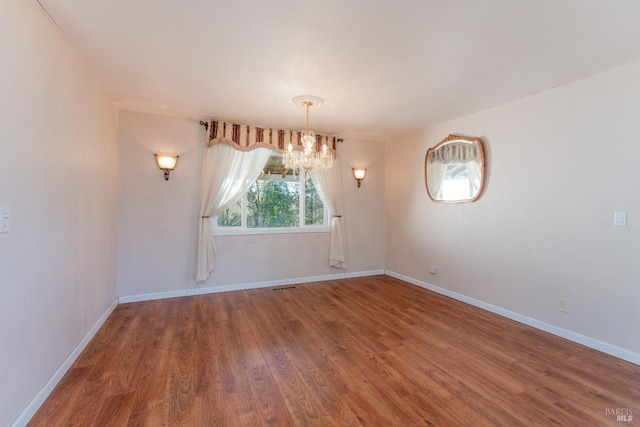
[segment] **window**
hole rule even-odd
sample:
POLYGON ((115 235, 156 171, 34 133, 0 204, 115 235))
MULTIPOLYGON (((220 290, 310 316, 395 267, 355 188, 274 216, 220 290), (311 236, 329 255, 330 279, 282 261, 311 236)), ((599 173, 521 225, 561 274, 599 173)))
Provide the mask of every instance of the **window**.
POLYGON ((472 198, 476 189, 474 186, 474 182, 471 177, 467 168, 467 165, 459 162, 453 161, 446 165, 446 172, 444 176, 439 195, 438 196, 445 200, 464 200, 472 198))
POLYGON ((290 170, 285 170, 282 164, 282 157, 276 153, 270 156, 261 174, 238 202, 226 210, 212 218, 215 234, 221 235, 230 234, 274 233, 316 231, 329 231, 327 212, 311 179, 304 174, 296 175, 290 170))

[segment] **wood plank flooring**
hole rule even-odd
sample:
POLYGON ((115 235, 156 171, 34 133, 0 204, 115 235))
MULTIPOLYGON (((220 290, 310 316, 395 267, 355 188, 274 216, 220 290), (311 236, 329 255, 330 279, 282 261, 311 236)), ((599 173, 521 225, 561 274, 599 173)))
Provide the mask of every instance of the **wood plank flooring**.
POLYGON ((640 367, 386 276, 369 277, 298 285, 296 289, 275 292, 269 288, 119 305, 31 421, 32 426, 302 426, 407 426, 418 425, 443 426, 567 426, 640 425, 640 367), (615 409, 631 411, 632 422, 617 421, 615 409))

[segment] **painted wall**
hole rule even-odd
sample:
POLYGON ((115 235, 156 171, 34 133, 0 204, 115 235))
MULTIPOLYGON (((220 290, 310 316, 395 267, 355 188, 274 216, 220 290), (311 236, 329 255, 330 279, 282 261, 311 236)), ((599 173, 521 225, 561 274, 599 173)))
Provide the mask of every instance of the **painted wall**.
MULTIPOLYGON (((134 112, 121 111, 119 123, 118 255, 118 294, 126 296, 219 286, 291 279, 345 273, 345 271, 328 267, 329 233, 314 233, 238 236, 217 236, 217 267, 207 282, 195 283, 196 238, 202 156, 204 151, 205 131, 196 120, 134 112), (181 155, 169 181, 165 181, 155 162, 154 153, 162 151, 181 155)), ((346 274, 384 269, 384 194, 385 154, 384 143, 348 139, 337 148, 343 183, 345 214, 352 221, 346 228, 348 267, 346 274), (352 166, 368 166, 368 175, 359 190, 350 170, 352 166)))
POLYGON ((387 246, 386 269, 633 352, 640 355, 640 273, 638 259, 640 252, 640 199, 637 195, 640 178, 638 136, 640 132, 640 63, 605 73, 496 108, 451 121, 407 136, 388 150, 386 183, 387 205, 386 232, 387 246), (464 204, 437 204, 428 199, 424 186, 423 163, 426 150, 451 133, 482 137, 488 152, 488 179, 484 194, 477 202, 464 204), (614 211, 627 211, 628 227, 613 226, 614 211), (570 314, 557 311, 558 296, 569 298, 570 314), (429 265, 437 265, 437 275, 428 274, 429 265))
POLYGON ((0 361, 0 426, 10 425, 22 412, 116 298, 116 204, 117 132, 116 117, 103 90, 60 36, 34 1, 3 0, 0 16, 0 205, 10 210, 10 232, 0 235, 0 361))

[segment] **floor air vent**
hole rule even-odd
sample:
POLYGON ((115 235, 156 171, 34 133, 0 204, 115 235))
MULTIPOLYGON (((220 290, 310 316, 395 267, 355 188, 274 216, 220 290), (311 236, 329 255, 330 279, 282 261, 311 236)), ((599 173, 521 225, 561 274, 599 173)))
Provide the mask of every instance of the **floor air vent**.
POLYGON ((272 288, 272 291, 277 292, 283 291, 292 290, 296 289, 296 286, 290 286, 286 287, 272 288))

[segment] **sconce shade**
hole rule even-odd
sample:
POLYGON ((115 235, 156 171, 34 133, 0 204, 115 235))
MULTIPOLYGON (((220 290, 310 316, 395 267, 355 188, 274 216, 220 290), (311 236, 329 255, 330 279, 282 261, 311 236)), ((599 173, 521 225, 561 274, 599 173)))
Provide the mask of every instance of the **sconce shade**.
POLYGON ((354 177, 357 182, 358 189, 361 185, 361 181, 365 178, 366 172, 366 168, 352 168, 353 173, 354 177))
POLYGON ((177 162, 178 156, 176 156, 156 154, 156 158, 159 168, 163 170, 165 169, 172 170, 174 169, 177 162))
POLYGON ((175 155, 156 154, 156 160, 159 168, 164 171, 165 180, 169 180, 169 174, 175 167, 177 163, 179 156, 175 155))
POLYGON ((354 168, 353 170, 354 178, 357 180, 361 180, 365 178, 366 173, 366 169, 358 169, 354 168))

